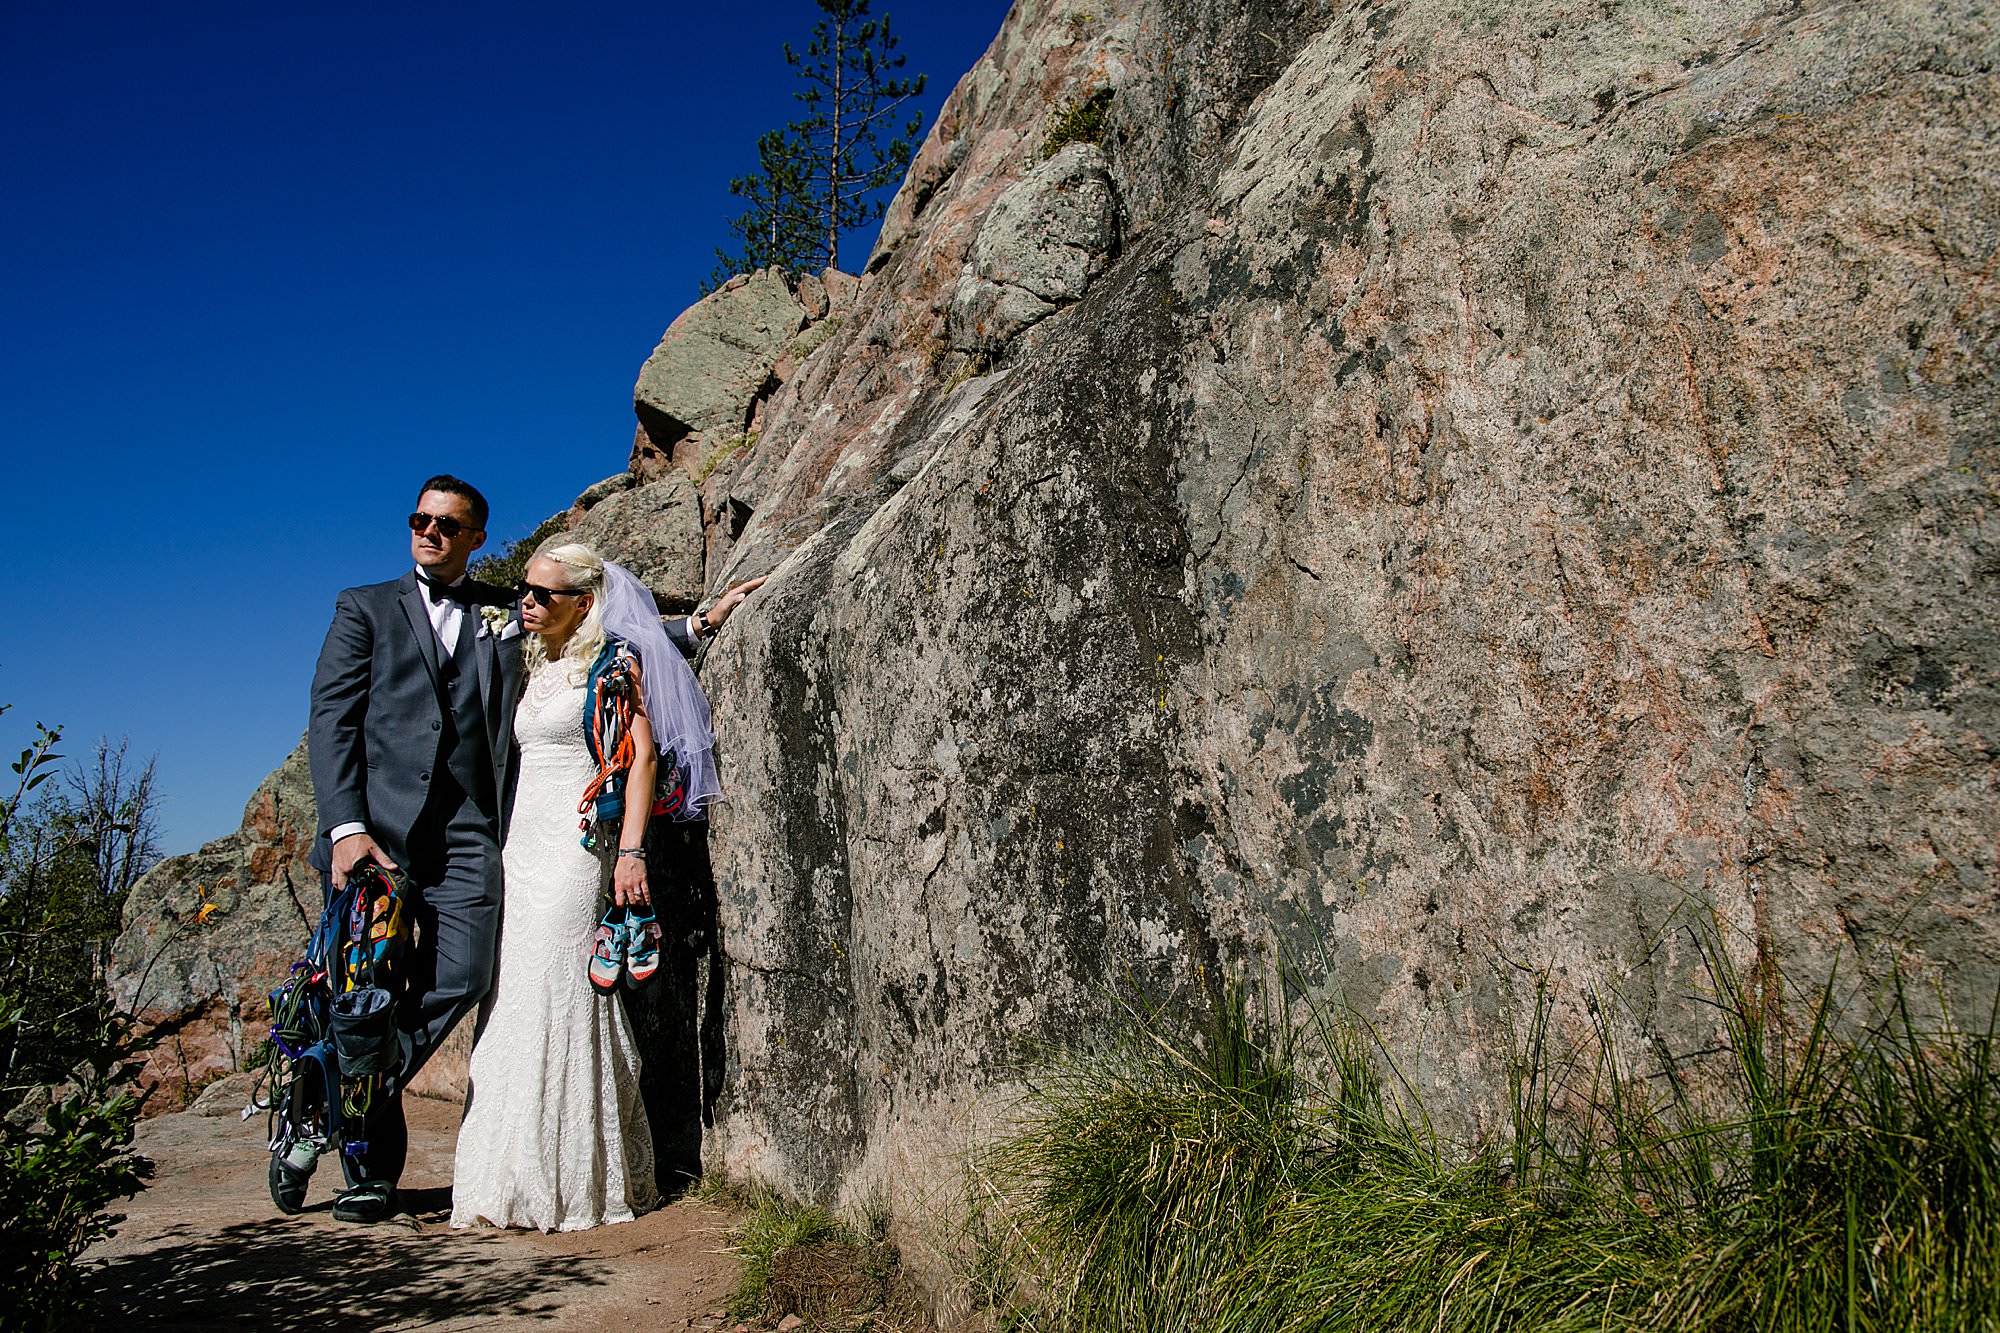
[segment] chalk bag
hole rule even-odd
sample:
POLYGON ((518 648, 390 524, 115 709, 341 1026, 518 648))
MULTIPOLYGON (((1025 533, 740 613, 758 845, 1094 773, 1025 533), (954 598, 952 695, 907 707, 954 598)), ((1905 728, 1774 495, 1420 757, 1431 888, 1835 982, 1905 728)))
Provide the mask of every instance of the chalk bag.
POLYGON ((342 1079, 353 1080, 394 1072, 400 1062, 400 1046, 396 1032, 394 999, 388 990, 379 987, 363 987, 333 997, 330 1025, 338 1065, 342 1079))

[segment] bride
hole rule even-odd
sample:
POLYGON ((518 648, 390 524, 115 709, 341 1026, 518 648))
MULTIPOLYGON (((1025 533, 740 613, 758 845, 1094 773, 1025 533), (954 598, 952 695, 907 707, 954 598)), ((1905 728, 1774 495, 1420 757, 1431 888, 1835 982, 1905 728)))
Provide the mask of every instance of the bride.
POLYGON ((520 779, 504 846, 504 904, 498 967, 488 1015, 471 1057, 469 1101, 455 1152, 452 1226, 487 1225, 572 1230, 629 1220, 658 1203, 649 1123, 639 1095, 639 1057, 628 1019, 616 996, 597 992, 588 974, 607 876, 616 906, 644 911, 650 903, 643 857, 656 773, 685 792, 685 811, 697 816, 718 794, 707 705, 689 668, 663 631, 650 593, 630 573, 573 542, 539 553, 527 566, 521 609, 528 677, 515 719, 520 779), (586 738, 586 684, 615 654, 635 655, 639 679, 630 731, 633 745, 619 826, 599 829, 595 852, 579 843, 578 806, 599 770, 586 738))

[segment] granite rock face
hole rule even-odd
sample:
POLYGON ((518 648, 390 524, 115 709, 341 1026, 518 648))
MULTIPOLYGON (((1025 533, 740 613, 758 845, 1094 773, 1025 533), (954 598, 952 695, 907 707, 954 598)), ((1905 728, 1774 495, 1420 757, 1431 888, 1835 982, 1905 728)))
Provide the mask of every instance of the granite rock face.
MULTIPOLYGON (((285 977, 320 913, 319 875, 305 861, 318 825, 303 742, 252 794, 240 829, 190 854, 165 859, 140 879, 129 897, 123 931, 114 946, 110 985, 114 1001, 153 1025, 161 1043, 148 1057, 145 1078, 174 1094, 235 1071, 268 1034, 268 994, 285 977)), ((170 1098, 155 1098, 153 1109, 173 1109, 170 1098)))
POLYGON ((1984 1016, 2000 976, 2000 768, 2000 507, 1995 507, 2000 41, 1974 5, 1567 6, 1131 0, 1096 18, 1025 2, 948 102, 890 215, 851 316, 770 400, 759 439, 721 478, 752 511, 711 583, 775 571, 713 647, 703 674, 724 732, 730 800, 714 822, 729 1041, 709 1160, 813 1194, 892 1197, 915 1215, 1021 1050, 1098 1031, 1107 988, 1202 996, 1222 978, 1284 966, 1373 1021, 1452 1129, 1494 1133, 1508 1026, 1544 975, 1568 1023, 1607 1003, 1622 1037, 1692 1052, 1709 1039, 1692 924, 1707 917, 1773 1007, 1835 966, 1865 989, 1900 966, 1934 1003, 1984 1016), (1120 245, 1075 301, 967 355, 959 276, 987 261, 1052 110, 1112 85, 1103 152, 1120 245))

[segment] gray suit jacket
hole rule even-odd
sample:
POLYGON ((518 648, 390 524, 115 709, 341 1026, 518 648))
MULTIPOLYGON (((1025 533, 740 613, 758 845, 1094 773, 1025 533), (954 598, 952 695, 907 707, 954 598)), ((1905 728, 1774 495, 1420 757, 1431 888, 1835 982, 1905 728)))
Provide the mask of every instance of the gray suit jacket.
MULTIPOLYGON (((316 667, 311 693, 308 751, 318 812, 318 833, 310 860, 324 871, 330 864, 329 829, 359 821, 392 859, 407 866, 407 839, 427 800, 433 776, 442 776, 441 755, 447 706, 440 670, 442 653, 413 570, 392 581, 344 590, 337 598, 334 617, 316 667)), ((467 608, 479 632, 471 648, 503 824, 512 796, 513 757, 512 722, 521 682, 520 638, 502 639, 486 630, 477 605, 510 606, 511 591, 475 581, 468 584, 475 605, 467 608)))

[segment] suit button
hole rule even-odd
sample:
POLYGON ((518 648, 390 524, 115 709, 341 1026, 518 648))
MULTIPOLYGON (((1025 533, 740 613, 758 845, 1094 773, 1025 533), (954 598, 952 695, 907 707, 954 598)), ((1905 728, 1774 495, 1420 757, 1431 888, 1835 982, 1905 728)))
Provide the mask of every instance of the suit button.
POLYGON ((420 780, 426 782, 430 781, 431 775, 429 772, 422 772, 420 775, 420 780))
POLYGON ((431 722, 431 729, 435 732, 441 730, 441 722, 435 720, 431 722))

